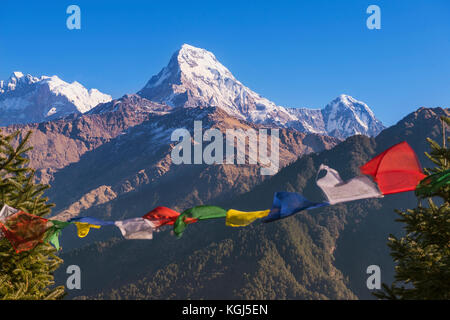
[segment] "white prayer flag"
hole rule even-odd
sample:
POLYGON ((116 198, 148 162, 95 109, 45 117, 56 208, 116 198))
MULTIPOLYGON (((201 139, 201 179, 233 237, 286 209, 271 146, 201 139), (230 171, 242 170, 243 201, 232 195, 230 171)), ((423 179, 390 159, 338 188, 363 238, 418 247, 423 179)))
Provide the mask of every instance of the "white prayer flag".
POLYGON ((358 176, 346 182, 343 181, 337 171, 327 166, 322 164, 319 169, 319 173, 322 170, 327 171, 326 175, 316 181, 317 185, 322 189, 331 205, 339 203, 361 199, 372 198, 382 198, 383 196, 375 183, 365 176, 358 176))
MULTIPOLYGON (((6 219, 16 213, 20 211, 5 204, 1 210, 0 211, 0 222, 5 222, 6 219)), ((1 229, 0 230, 0 239, 4 237, 4 235, 1 229)))
POLYGON ((4 222, 6 219, 8 217, 18 212, 19 212, 19 210, 11 207, 5 204, 1 210, 0 213, 0 222, 4 222))
POLYGON ((146 219, 140 218, 132 218, 134 219, 129 219, 121 221, 116 221, 115 224, 120 230, 125 239, 153 239, 153 232, 155 228, 154 224, 150 221, 146 219))

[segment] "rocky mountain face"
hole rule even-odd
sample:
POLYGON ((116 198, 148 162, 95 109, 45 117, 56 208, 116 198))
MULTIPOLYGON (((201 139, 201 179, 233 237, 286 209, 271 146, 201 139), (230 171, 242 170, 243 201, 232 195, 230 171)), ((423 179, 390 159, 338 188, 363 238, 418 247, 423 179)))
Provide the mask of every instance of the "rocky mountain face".
POLYGON ((363 134, 375 137, 384 127, 366 104, 346 95, 341 95, 321 110, 302 108, 288 108, 279 106, 251 90, 236 79, 229 70, 218 61, 214 54, 206 50, 185 44, 171 58, 168 65, 157 74, 151 78, 145 86, 138 94, 150 100, 176 107, 216 106, 222 109, 230 115, 250 122, 281 127, 292 127, 304 132, 316 133, 343 138, 356 134, 363 134))
POLYGON ((153 114, 164 114, 170 111, 170 107, 151 102, 136 95, 127 95, 122 98, 101 104, 83 115, 76 114, 60 119, 38 123, 11 125, 2 129, 6 134, 20 129, 23 133, 33 131, 30 142, 34 149, 30 152, 30 166, 36 169, 37 178, 43 183, 50 183, 53 179, 53 174, 57 171, 79 161, 84 154, 99 147, 125 132, 129 128, 144 122, 153 114))
MULTIPOLYGON (((59 214, 71 215, 80 214, 78 208, 83 207, 83 213, 100 217, 120 219, 135 216, 136 212, 143 212, 153 205, 164 203, 180 209, 187 206, 205 202, 214 197, 230 197, 247 191, 265 178, 259 170, 265 166, 257 158, 254 164, 250 163, 250 155, 247 150, 245 164, 227 163, 225 158, 227 129, 246 131, 254 130, 258 134, 260 126, 231 117, 220 108, 180 108, 171 112, 151 113, 146 121, 129 128, 100 146, 82 155, 79 160, 55 172, 49 195, 57 205, 56 210, 59 214), (176 129, 185 128, 192 135, 188 143, 194 147, 194 120, 201 120, 203 135, 207 129, 214 128, 223 134, 224 139, 223 144, 224 163, 208 165, 204 161, 195 165, 191 155, 191 164, 174 164, 172 157, 172 151, 177 142, 171 141, 171 135, 176 129), (107 204, 102 200, 96 200, 104 196, 108 199, 107 204), (91 205, 87 207, 88 198, 93 199, 91 205), (109 201, 112 194, 115 201, 109 201), (146 194, 153 195, 147 198, 146 194)), ((338 139, 321 135, 301 133, 295 130, 281 129, 279 133, 279 164, 280 168, 296 160, 299 155, 331 148, 338 143, 338 139)), ((246 136, 238 136, 238 141, 242 141, 246 136)), ((82 116, 90 119, 94 114, 82 116)), ((203 151, 209 144, 204 142, 203 151)), ((268 150, 272 141, 268 139, 268 150)), ((109 113, 101 113, 102 117, 109 113)))
POLYGON ((26 75, 20 72, 15 72, 5 81, 0 81, 0 126, 6 126, 12 124, 23 124, 44 121, 63 117, 72 114, 80 114, 88 111, 97 105, 112 100, 111 96, 102 93, 96 89, 92 89, 88 90, 78 82, 68 83, 55 76, 49 77, 48 76, 34 77, 28 74, 26 75))
MULTIPOLYGON (((86 286, 78 295, 92 298, 125 299, 184 299, 188 298, 197 299, 344 299, 371 298, 371 292, 366 288, 367 266, 374 264, 381 266, 383 282, 392 282, 393 265, 386 242, 390 233, 398 235, 402 228, 393 209, 405 209, 415 205, 416 201, 412 192, 386 196, 382 199, 361 200, 303 212, 289 218, 267 224, 257 222, 246 228, 227 228, 222 219, 189 225, 181 241, 174 239, 168 231, 157 234, 151 242, 138 242, 122 240, 116 231, 111 231, 111 239, 97 242, 63 253, 66 265, 77 264, 83 269, 86 286)), ((358 174, 360 165, 392 145, 405 140, 413 147, 425 167, 432 165, 425 160, 423 152, 429 150, 425 137, 440 140, 440 115, 450 115, 450 109, 429 109, 421 108, 374 138, 354 136, 328 150, 304 155, 282 169, 274 176, 259 182, 248 191, 228 198, 217 194, 204 194, 195 189, 201 180, 190 179, 177 175, 177 181, 182 184, 181 190, 189 190, 198 197, 199 204, 208 197, 208 203, 243 210, 262 210, 270 207, 274 192, 283 190, 302 193, 313 201, 322 201, 323 197, 315 184, 317 170, 321 162, 337 169, 345 180, 358 174)), ((154 205, 145 195, 163 199, 161 195, 170 191, 178 193, 180 189, 165 188, 160 194, 157 187, 141 194, 135 193, 120 204, 114 200, 103 206, 102 212, 140 215, 141 209, 136 203, 143 202, 154 205)), ((61 274, 61 281, 65 281, 65 274, 61 274)), ((185 208, 185 203, 176 208, 185 208)), ((168 204, 163 200, 160 205, 168 204)))

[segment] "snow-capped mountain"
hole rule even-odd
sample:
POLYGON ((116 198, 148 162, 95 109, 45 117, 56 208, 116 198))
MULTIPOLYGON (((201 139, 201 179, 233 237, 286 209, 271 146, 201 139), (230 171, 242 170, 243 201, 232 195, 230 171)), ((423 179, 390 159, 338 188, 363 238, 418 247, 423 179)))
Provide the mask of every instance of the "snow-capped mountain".
POLYGON ((348 95, 340 95, 323 109, 321 111, 324 123, 324 129, 329 135, 342 138, 357 134, 363 134, 371 136, 375 136, 385 128, 383 124, 378 120, 376 118, 372 110, 363 102, 359 101, 348 95))
POLYGON ((28 74, 26 75, 20 72, 15 72, 5 81, 0 81, 0 126, 19 123, 25 123, 40 122, 65 116, 74 113, 85 113, 100 103, 111 101, 112 97, 102 93, 96 89, 92 89, 88 90, 78 82, 68 83, 55 76, 48 76, 34 77, 28 74))
POLYGON ((253 122, 264 122, 271 121, 277 124, 282 124, 288 121, 296 120, 286 108, 278 107, 272 102, 247 88, 232 75, 230 71, 217 60, 212 52, 185 44, 172 57, 167 67, 163 68, 159 74, 152 77, 147 84, 138 94, 152 101, 168 104, 173 107, 181 107, 217 106, 226 111, 230 115, 253 122))
POLYGON ((373 113, 367 105, 349 96, 342 95, 328 105, 324 109, 290 108, 279 106, 248 88, 236 79, 228 69, 219 62, 212 52, 185 44, 171 58, 168 65, 150 79, 143 89, 137 93, 145 98, 160 103, 168 104, 173 107, 186 107, 215 106, 221 108, 231 115, 251 122, 284 127, 292 127, 301 131, 331 135, 338 137, 345 137, 356 134, 375 135, 384 128, 380 121, 376 119, 373 113))

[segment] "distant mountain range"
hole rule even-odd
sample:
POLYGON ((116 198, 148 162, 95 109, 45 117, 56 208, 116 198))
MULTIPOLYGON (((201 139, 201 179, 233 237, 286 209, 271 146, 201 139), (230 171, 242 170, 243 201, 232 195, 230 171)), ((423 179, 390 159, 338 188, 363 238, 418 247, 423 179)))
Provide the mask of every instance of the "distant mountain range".
POLYGON ((38 78, 18 72, 14 72, 6 81, 0 81, 0 126, 4 126, 12 124, 22 124, 45 121, 60 118, 72 114, 81 114, 91 109, 100 103, 110 101, 112 97, 102 93, 96 89, 92 89, 88 90, 78 82, 68 83, 55 76, 50 77, 46 76, 42 76, 38 78))
MULTIPOLYGON (((138 95, 148 100, 174 108, 181 107, 218 107, 233 117, 253 123, 274 127, 291 128, 304 132, 343 138, 356 134, 376 136, 384 127, 367 105, 347 95, 341 95, 322 109, 290 108, 279 106, 251 90, 238 81, 225 66, 221 64, 211 52, 185 44, 171 58, 168 65, 159 73, 151 78, 138 95)), ((0 81, 0 126, 41 122, 60 118, 73 114, 81 114, 89 111, 98 105, 112 101, 111 96, 102 93, 95 89, 87 90, 79 82, 67 83, 55 76, 43 76, 38 78, 15 71, 7 81, 0 81)))

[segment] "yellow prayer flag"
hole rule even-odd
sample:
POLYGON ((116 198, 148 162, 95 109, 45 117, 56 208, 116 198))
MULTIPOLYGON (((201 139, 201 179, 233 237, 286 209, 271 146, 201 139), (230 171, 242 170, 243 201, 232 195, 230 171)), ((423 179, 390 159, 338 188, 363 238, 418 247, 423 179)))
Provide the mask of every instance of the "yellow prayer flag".
POLYGON ((79 238, 83 238, 87 236, 90 230, 90 228, 100 229, 102 227, 100 226, 87 223, 79 222, 75 222, 75 224, 77 228, 77 234, 79 238))
POLYGON ((246 226, 250 224, 257 219, 263 218, 267 216, 269 214, 270 210, 259 211, 245 212, 232 209, 231 209, 227 211, 226 218, 226 224, 227 226, 236 227, 246 226))

